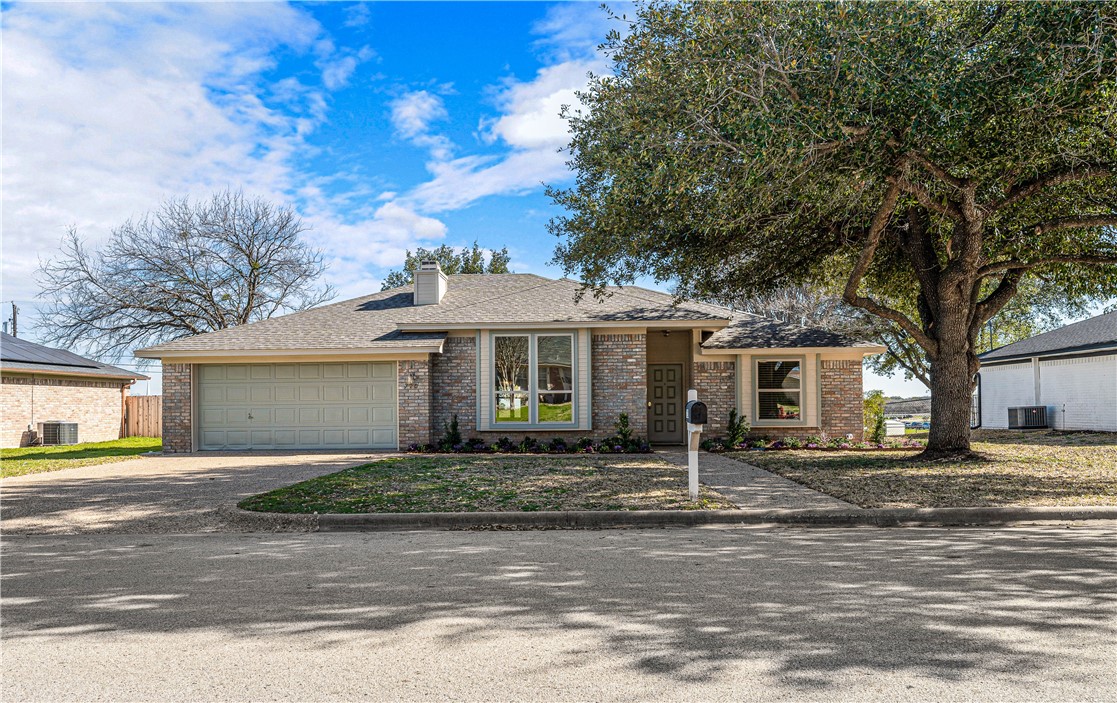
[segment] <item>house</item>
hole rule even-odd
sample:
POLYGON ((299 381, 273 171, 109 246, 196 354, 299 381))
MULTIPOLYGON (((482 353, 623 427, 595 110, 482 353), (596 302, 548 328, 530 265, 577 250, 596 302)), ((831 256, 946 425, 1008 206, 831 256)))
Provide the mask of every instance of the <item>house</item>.
POLYGON ((724 432, 729 410, 737 407, 761 433, 781 435, 862 434, 862 358, 884 349, 832 334, 736 314, 726 308, 686 300, 675 306, 672 296, 638 287, 615 287, 600 301, 590 294, 577 301, 580 283, 524 274, 446 276, 433 261, 416 271, 413 284, 276 318, 178 340, 138 351, 137 356, 160 359, 163 366, 164 452, 221 449, 352 448, 396 449, 436 441, 455 414, 463 435, 491 440, 535 434, 543 438, 612 435, 619 413, 627 413, 634 433, 656 443, 683 443, 685 391, 694 387, 710 407, 710 433, 724 432))
POLYGON ((981 426, 987 428, 1008 428, 1010 407, 1045 406, 1047 424, 1054 429, 1117 431, 1117 310, 998 348, 979 356, 981 363, 978 388, 981 426))
POLYGON ((3 409, 0 437, 3 447, 27 446, 39 422, 56 420, 78 424, 78 441, 93 442, 114 440, 122 437, 124 404, 129 387, 146 376, 88 359, 67 351, 47 347, 0 332, 0 405, 3 409))

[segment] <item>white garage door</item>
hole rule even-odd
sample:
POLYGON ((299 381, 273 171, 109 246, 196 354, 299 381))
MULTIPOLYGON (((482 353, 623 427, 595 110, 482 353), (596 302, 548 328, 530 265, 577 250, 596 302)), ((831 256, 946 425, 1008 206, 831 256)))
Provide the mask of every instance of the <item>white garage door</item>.
POLYGON ((396 366, 394 362, 359 363, 204 365, 199 367, 198 400, 199 437, 201 449, 266 449, 397 448, 396 366))

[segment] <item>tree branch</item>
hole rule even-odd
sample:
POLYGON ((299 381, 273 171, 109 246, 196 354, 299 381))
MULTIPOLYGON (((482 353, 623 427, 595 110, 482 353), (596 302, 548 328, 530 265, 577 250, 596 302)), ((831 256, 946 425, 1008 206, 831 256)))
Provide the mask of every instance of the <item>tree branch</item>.
POLYGON ((1032 228, 1036 235, 1040 235, 1065 229, 1086 228, 1109 226, 1117 226, 1117 212, 1112 214, 1062 218, 1038 224, 1032 228))
POLYGON ((978 270, 978 275, 983 278, 1006 271, 1017 270, 1030 270, 1049 263, 1076 263, 1088 265, 1100 265, 1117 264, 1117 253, 1112 256, 1077 255, 1059 255, 1026 262, 1010 260, 995 262, 982 267, 978 270))
POLYGON ((984 207, 987 212, 994 212, 1008 206, 1015 204, 1048 188, 1062 183, 1102 176, 1117 174, 1117 165, 1111 164, 1100 164, 1078 169, 1061 169, 1043 174, 1034 179, 1011 188, 1004 197, 984 207))
MULTIPOLYGON (((884 230, 895 210, 901 190, 899 179, 892 179, 881 204, 873 219, 860 255, 858 261, 851 272, 843 294, 843 300, 847 303, 894 322, 912 335, 921 346, 929 352, 937 349, 937 344, 906 316, 901 312, 883 305, 872 299, 858 294, 858 289, 874 258, 884 230)), ((904 165, 901 161, 901 172, 904 165)))

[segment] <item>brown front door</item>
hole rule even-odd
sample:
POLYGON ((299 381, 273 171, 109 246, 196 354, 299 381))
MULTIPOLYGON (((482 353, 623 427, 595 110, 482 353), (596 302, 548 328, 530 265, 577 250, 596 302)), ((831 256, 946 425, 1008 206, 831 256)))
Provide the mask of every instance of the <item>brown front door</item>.
POLYGON ((684 440, 683 415, 683 368, 681 364, 653 364, 648 366, 648 422, 650 443, 658 443, 681 444, 684 440))

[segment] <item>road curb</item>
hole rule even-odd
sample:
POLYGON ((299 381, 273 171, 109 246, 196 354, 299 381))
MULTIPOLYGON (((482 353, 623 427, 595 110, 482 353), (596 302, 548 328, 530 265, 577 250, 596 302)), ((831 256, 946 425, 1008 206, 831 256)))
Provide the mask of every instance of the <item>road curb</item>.
POLYGON ((231 522, 246 529, 277 531, 363 531, 417 529, 582 529, 692 527, 720 525, 784 525, 804 527, 874 526, 879 527, 922 526, 1005 525, 1040 522, 1113 521, 1117 527, 1117 507, 986 507, 898 509, 802 509, 738 510, 560 511, 514 512, 341 514, 295 514, 263 513, 234 508, 225 515, 231 522))

